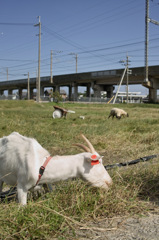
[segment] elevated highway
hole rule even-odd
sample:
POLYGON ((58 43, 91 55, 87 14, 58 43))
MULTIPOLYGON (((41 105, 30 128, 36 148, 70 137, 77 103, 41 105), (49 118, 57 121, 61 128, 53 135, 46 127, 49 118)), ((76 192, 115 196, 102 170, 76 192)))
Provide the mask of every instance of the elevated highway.
MULTIPOLYGON (((124 69, 115 69, 113 70, 109 70, 99 71, 80 73, 71 74, 57 75, 53 77, 53 82, 50 81, 50 76, 42 77, 40 79, 40 95, 44 95, 44 88, 49 87, 53 88, 54 90, 59 91, 61 87, 65 86, 69 88, 69 98, 71 101, 72 93, 72 89, 74 89, 74 99, 76 99, 78 91, 78 86, 85 86, 87 90, 87 96, 90 97, 90 89, 93 88, 95 97, 100 97, 100 91, 107 91, 107 96, 112 97, 115 84, 118 85, 121 79, 124 69)), ((129 77, 129 85, 134 84, 141 84, 149 89, 149 96, 151 100, 155 102, 157 98, 157 89, 159 89, 159 65, 155 66, 149 66, 149 82, 144 83, 144 67, 130 68, 132 70, 132 74, 129 77)), ((3 94, 4 90, 8 90, 8 94, 12 94, 12 90, 18 89, 20 97, 22 94, 22 90, 28 88, 28 79, 21 79, 17 80, 7 81, 0 82, 0 94, 3 94)), ((30 78, 29 82, 30 84, 30 92, 32 98, 33 91, 36 87, 36 78, 30 78)), ((125 76, 122 84, 125 85, 126 83, 126 76, 125 76)))

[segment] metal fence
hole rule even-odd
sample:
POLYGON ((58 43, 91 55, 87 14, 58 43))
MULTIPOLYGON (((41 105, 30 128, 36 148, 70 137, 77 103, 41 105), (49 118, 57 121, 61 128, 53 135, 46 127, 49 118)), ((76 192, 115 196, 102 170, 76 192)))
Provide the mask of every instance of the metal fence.
POLYGON ((6 95, 8 96, 4 95, 0 95, 0 100, 19 100, 19 96, 17 95, 6 95))
MULTIPOLYGON (((107 103, 105 104, 111 103, 109 104, 113 103, 113 98, 105 98, 89 97, 80 97, 76 99, 78 100, 73 99, 75 98, 69 99, 68 98, 61 100, 64 102, 68 102, 68 101, 72 102, 87 103, 107 103)), ((0 100, 19 100, 19 96, 17 95, 0 95, 0 100)), ((41 101, 44 102, 57 102, 57 100, 49 97, 50 96, 40 96, 41 101)), ((131 98, 128 100, 128 103, 143 103, 144 101, 144 99, 139 98, 135 98, 133 99, 131 98)), ((127 101, 122 99, 123 98, 117 98, 115 102, 116 103, 126 103, 127 101)), ((27 100, 26 96, 23 100, 27 100)), ((36 102, 36 97, 34 99, 36 102)))

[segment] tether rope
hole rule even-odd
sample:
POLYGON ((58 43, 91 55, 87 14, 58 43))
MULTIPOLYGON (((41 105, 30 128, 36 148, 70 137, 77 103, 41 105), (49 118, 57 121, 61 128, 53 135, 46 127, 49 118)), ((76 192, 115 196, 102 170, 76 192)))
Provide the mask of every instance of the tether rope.
POLYGON ((144 162, 154 158, 158 157, 159 155, 149 155, 151 156, 142 157, 138 159, 127 162, 121 163, 117 163, 110 165, 103 166, 106 168, 106 170, 117 167, 123 167, 139 163, 140 162, 144 162))

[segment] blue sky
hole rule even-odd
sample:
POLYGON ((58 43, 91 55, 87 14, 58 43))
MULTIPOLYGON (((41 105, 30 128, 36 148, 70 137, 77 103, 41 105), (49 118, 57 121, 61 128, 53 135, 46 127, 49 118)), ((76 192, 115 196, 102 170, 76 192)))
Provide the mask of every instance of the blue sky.
MULTIPOLYGON (((0 81, 7 81, 7 68, 9 80, 27 78, 23 75, 29 73, 31 77, 35 77, 38 66, 38 28, 33 25, 39 22, 37 16, 40 16, 41 22, 41 76, 48 76, 50 73, 50 57, 51 49, 53 52, 53 63, 52 67, 53 75, 57 75, 71 73, 75 73, 76 69, 76 64, 75 57, 77 53, 78 65, 78 72, 83 72, 112 69, 125 68, 119 61, 126 59, 127 53, 130 61, 130 67, 144 66, 144 60, 145 20, 145 0, 73 0, 29 0, 25 1, 19 0, 2 0, 0 10, 0 81)), ((159 26, 149 23, 149 65, 159 65, 159 26)), ((149 17, 153 19, 159 21, 159 0, 150 1, 149 17)))

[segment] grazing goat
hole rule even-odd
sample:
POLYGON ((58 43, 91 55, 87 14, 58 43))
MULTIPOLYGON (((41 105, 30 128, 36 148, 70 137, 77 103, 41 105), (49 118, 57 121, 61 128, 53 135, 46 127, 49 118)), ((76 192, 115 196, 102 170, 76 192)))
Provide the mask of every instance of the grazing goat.
POLYGON ((123 116, 124 117, 125 116, 129 117, 128 113, 126 112, 122 109, 116 108, 112 108, 108 117, 108 118, 112 117, 112 119, 115 117, 119 119, 123 116))
POLYGON ((7 136, 0 138, 0 194, 2 191, 3 182, 13 186, 17 184, 17 190, 18 200, 21 205, 26 205, 27 201, 27 193, 29 189, 35 188, 45 183, 51 183, 56 182, 60 180, 65 180, 69 178, 73 178, 78 177, 84 180, 89 182, 92 186, 99 187, 106 189, 112 184, 112 180, 102 163, 102 158, 95 150, 92 145, 87 138, 83 134, 82 136, 86 143, 87 143, 88 147, 82 144, 73 144, 85 150, 85 152, 80 154, 64 156, 58 156, 50 157, 49 152, 42 147, 35 139, 23 136, 16 132, 14 132, 7 136), (41 170, 44 171, 43 177, 41 171, 41 170))

